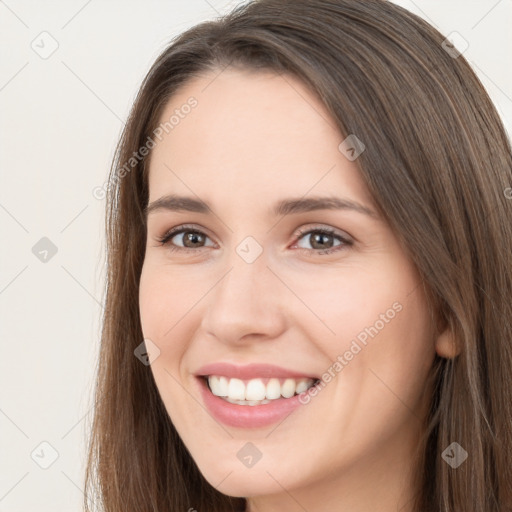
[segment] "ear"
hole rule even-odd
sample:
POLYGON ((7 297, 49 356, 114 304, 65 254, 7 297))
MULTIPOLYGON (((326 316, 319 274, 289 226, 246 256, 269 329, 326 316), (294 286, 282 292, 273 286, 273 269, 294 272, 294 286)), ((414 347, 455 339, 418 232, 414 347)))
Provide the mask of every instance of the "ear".
POLYGON ((439 330, 435 342, 435 349, 437 353, 440 357, 449 358, 453 358, 460 354, 460 347, 458 347, 455 337, 452 330, 445 320, 443 327, 439 330))

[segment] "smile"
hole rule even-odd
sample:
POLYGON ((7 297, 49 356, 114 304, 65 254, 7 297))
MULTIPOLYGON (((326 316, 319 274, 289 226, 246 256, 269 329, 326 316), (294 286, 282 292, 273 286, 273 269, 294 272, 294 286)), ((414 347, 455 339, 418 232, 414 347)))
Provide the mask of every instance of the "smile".
POLYGON ((212 375, 205 377, 209 388, 213 395, 217 396, 232 404, 254 406, 267 404, 273 401, 283 398, 290 398, 306 391, 317 383, 319 379, 305 378, 296 379, 294 378, 254 378, 249 380, 245 380, 216 375, 212 375))

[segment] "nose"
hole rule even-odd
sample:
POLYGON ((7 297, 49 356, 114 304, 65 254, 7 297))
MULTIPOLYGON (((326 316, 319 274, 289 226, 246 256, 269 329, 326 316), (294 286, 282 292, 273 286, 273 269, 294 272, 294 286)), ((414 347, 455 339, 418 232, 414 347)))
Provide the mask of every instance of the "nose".
POLYGON ((204 331, 208 336, 212 336, 221 342, 234 345, 241 344, 246 345, 248 341, 253 339, 260 341, 276 339, 286 329, 286 300, 290 301, 289 290, 287 298, 285 287, 268 267, 264 252, 257 260, 251 263, 246 262, 235 253, 229 261, 229 269, 220 279, 208 295, 208 302, 202 325, 204 331))

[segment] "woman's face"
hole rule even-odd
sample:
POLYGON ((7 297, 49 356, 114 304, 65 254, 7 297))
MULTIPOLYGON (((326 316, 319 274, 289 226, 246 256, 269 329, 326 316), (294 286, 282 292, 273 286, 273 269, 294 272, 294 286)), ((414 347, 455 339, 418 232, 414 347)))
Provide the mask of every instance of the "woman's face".
POLYGON ((314 489, 360 489, 371 485, 371 496, 381 487, 390 495, 403 484, 405 471, 416 446, 428 397, 424 384, 436 350, 425 298, 417 271, 387 224, 379 216, 355 163, 362 146, 341 136, 323 105, 297 80, 287 75, 230 70, 197 78, 183 87, 168 103, 161 118, 162 124, 175 116, 153 150, 150 163, 148 237, 140 285, 140 309, 143 333, 149 348, 158 347, 150 367, 169 416, 205 478, 221 492, 235 496, 287 495, 283 499, 294 503, 288 493, 306 506, 314 489), (219 376, 215 390, 234 399, 263 397, 271 402, 253 406, 230 403, 209 391, 202 374, 219 376), (279 366, 249 368, 249 372, 230 367, 203 368, 218 362, 242 367, 254 364, 279 366), (321 380, 311 391, 284 399, 311 383, 299 376, 321 380), (186 231, 169 236, 166 246, 158 242, 171 229, 186 225, 186 231), (346 202, 323 208, 318 202, 331 198, 346 202), (188 199, 172 203, 161 200, 170 194, 188 199), (197 202, 207 203, 209 208, 197 209, 197 202))

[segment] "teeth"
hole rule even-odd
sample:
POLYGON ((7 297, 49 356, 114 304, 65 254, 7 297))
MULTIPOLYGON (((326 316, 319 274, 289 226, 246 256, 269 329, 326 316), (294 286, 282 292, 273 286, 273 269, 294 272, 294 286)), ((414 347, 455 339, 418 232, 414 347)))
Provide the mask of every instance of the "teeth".
POLYGON ((296 387, 296 383, 294 379, 286 379, 281 389, 281 393, 283 397, 288 398, 294 396, 296 387))
POLYGON ((228 397, 234 400, 245 400, 245 386, 242 380, 237 379, 233 378, 229 380, 228 391, 228 397))
POLYGON ((266 397, 266 387, 260 379, 251 379, 245 387, 245 400, 254 401, 264 400, 266 397))
POLYGON ((235 378, 229 378, 222 376, 213 376, 208 376, 208 383, 211 390, 214 395, 225 398, 227 401, 241 405, 257 405, 281 398, 289 398, 305 391, 314 385, 315 379, 305 378, 297 379, 289 378, 285 379, 281 382, 279 378, 261 379, 258 378, 245 381, 235 378))
POLYGON ((226 377, 210 376, 209 379, 210 389, 215 389, 214 394, 218 396, 224 397, 228 397, 228 380, 226 377))
POLYGON ((299 394, 305 391, 310 387, 306 381, 304 380, 302 380, 297 383, 296 390, 295 390, 297 394, 299 394))
POLYGON ((279 379, 275 378, 271 378, 268 382, 266 388, 266 398, 269 399, 279 399, 281 396, 281 387, 279 379))

